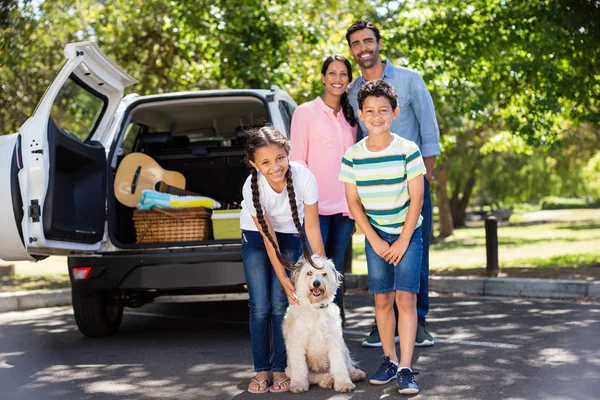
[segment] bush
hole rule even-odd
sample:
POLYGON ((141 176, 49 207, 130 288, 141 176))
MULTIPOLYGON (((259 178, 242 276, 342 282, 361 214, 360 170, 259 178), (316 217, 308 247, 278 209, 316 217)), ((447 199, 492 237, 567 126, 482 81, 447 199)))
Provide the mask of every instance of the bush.
POLYGON ((540 208, 543 210, 577 209, 594 208, 600 208, 600 199, 596 200, 589 198, 572 198, 550 197, 544 197, 540 203, 540 208))

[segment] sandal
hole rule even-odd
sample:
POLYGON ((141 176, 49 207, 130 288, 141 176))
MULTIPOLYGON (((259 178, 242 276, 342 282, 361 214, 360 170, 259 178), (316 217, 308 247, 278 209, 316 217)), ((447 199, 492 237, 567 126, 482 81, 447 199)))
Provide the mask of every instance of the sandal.
POLYGON ((289 377, 280 382, 278 379, 274 379, 273 384, 270 389, 270 392, 278 393, 285 392, 289 391, 290 384, 289 383, 291 382, 289 377), (275 385, 277 385, 278 389, 275 388, 275 385), (284 387, 281 386, 284 385, 288 384, 284 387))
POLYGON ((251 385, 254 381, 258 386, 259 387, 257 389, 251 388, 249 384, 247 391, 250 393, 258 394, 262 394, 268 392, 270 389, 270 380, 267 378, 261 381, 256 380, 258 379, 252 378, 250 381, 251 385), (260 389, 264 386, 264 389, 260 389))

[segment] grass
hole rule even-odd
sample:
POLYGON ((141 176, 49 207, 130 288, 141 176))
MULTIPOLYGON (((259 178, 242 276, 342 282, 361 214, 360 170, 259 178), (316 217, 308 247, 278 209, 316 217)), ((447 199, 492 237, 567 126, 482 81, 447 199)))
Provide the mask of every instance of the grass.
MULTIPOLYGON (((498 230, 499 246, 499 260, 502 271, 501 276, 545 277, 550 278, 600 280, 600 209, 592 210, 571 210, 533 211, 526 209, 512 215, 510 225, 500 226, 498 230)), ((430 267, 432 275, 485 275, 486 254, 485 243, 485 233, 483 222, 473 222, 467 227, 455 230, 453 236, 430 246, 430 267)), ((65 257, 49 257, 41 262, 15 262, 15 277, 0 277, 0 292, 21 290, 52 289, 70 287, 65 257)), ((364 250, 364 237, 360 230, 353 236, 353 274, 367 274, 364 250)))
POLYGON ((70 283, 68 274, 52 274, 54 275, 33 276, 17 275, 10 277, 2 277, 0 281, 0 292, 8 292, 26 290, 51 289, 70 288, 70 283))
MULTIPOLYGON (((567 212, 555 212, 549 213, 545 211, 519 214, 519 224, 500 226, 498 230, 498 249, 500 268, 550 268, 591 267, 600 265, 600 210, 564 210, 567 212), (538 223, 549 219, 559 221, 548 223, 538 223)), ((430 268, 432 274, 448 270, 462 270, 467 274, 471 274, 473 270, 482 270, 486 263, 486 247, 485 230, 482 222, 470 226, 455 230, 452 236, 441 242, 432 244, 430 250, 430 268)), ((364 235, 356 234, 353 240, 353 274, 366 274, 366 261, 364 253, 364 235)), ((540 275, 544 275, 551 271, 545 271, 540 275)), ((596 276, 594 269, 591 275, 596 276)))

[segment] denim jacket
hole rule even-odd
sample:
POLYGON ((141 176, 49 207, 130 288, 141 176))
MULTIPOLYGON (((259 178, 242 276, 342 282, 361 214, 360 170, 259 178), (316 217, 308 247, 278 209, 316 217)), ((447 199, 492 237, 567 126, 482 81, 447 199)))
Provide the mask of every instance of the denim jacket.
MULTIPOLYGON (((431 96, 421 76, 416 72, 406 68, 394 66, 390 61, 386 61, 382 79, 394 87, 398 95, 399 116, 392 122, 391 131, 406 139, 410 140, 416 143, 424 157, 436 156, 440 154, 439 129, 431 96)), ((349 99, 357 117, 358 104, 357 97, 359 89, 367 82, 361 75, 349 85, 349 99)), ((359 140, 368 134, 363 122, 359 120, 360 124, 359 140)))

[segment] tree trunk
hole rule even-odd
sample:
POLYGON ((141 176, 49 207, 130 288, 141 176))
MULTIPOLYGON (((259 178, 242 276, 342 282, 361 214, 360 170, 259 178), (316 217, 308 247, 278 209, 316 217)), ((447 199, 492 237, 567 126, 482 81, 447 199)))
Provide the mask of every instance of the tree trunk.
POLYGON ((436 180, 436 197, 438 202, 439 216, 439 237, 444 238, 449 237, 453 231, 453 224, 451 211, 448 196, 446 171, 448 167, 444 166, 437 171, 436 180))
POLYGON ((472 170, 468 179, 465 184, 464 188, 458 191, 454 194, 450 203, 452 218, 454 227, 460 227, 465 225, 466 209, 467 207, 476 182, 476 175, 474 170, 472 170))

